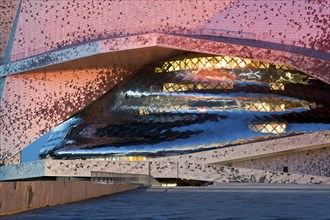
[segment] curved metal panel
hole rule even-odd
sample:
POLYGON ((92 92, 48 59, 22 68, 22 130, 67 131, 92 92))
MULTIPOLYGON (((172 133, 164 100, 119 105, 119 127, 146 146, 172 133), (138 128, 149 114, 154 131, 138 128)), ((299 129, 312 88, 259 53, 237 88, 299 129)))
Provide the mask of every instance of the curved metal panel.
POLYGON ((301 72, 287 66, 234 57, 220 56, 210 56, 206 57, 190 56, 161 62, 145 67, 124 83, 111 91, 69 122, 64 122, 59 133, 57 128, 53 131, 57 134, 50 137, 49 144, 40 152, 42 157, 65 158, 77 158, 131 156, 159 156, 185 153, 274 138, 310 132, 330 129, 329 85, 308 76, 301 72))

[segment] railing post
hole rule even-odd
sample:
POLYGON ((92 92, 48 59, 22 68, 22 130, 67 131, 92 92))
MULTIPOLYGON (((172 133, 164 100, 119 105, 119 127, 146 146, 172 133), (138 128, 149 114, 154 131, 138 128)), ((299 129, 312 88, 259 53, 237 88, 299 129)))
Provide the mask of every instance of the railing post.
POLYGON ((177 161, 176 165, 177 173, 177 177, 176 177, 178 180, 179 176, 179 161, 177 161))
POLYGON ((151 187, 151 161, 149 161, 148 164, 148 186, 151 187))

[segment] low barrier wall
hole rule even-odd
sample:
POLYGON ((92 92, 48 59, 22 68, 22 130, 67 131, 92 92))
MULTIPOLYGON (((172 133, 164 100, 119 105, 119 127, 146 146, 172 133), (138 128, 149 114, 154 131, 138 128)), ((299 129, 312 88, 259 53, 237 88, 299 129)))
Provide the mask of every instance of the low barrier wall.
POLYGON ((79 201, 101 196, 122 192, 138 188, 138 185, 128 184, 115 185, 99 184, 93 183, 89 181, 30 181, 28 182, 4 182, 0 183, 0 215, 5 215, 37 208, 45 207, 79 201))
POLYGON ((97 183, 110 184, 114 185, 119 184, 136 184, 144 186, 161 186, 160 182, 158 182, 155 178, 150 175, 138 174, 119 173, 109 172, 95 171, 91 171, 91 181, 97 183))

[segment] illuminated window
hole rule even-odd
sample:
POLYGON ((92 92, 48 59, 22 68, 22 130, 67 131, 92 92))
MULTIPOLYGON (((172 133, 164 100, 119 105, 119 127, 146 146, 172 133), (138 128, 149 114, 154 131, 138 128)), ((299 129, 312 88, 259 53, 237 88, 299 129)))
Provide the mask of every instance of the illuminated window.
POLYGON ((260 122, 258 123, 252 123, 249 125, 249 129, 253 131, 264 133, 275 134, 281 134, 285 133, 287 125, 285 122, 260 122))
POLYGON ((308 84, 310 78, 292 68, 281 64, 274 64, 243 58, 224 56, 213 56, 211 57, 198 57, 177 59, 164 62, 157 67, 155 67, 155 73, 183 72, 195 81, 201 81, 207 79, 213 81, 222 81, 226 80, 239 81, 249 81, 269 84, 271 90, 284 90, 285 88, 284 84, 289 83, 308 84))
POLYGON ((224 56, 201 56, 193 55, 181 58, 173 58, 159 63, 149 64, 144 68, 139 69, 131 78, 111 90, 100 99, 95 101, 91 106, 110 106, 99 113, 91 107, 87 107, 81 114, 80 118, 67 125, 53 131, 54 135, 48 142, 42 157, 67 158, 79 159, 81 153, 83 158, 106 160, 124 160, 128 161, 143 160, 146 156, 150 157, 188 153, 201 150, 251 142, 310 132, 329 130, 330 118, 329 85, 288 66, 243 58, 224 56), (92 113, 95 121, 90 120, 92 113))

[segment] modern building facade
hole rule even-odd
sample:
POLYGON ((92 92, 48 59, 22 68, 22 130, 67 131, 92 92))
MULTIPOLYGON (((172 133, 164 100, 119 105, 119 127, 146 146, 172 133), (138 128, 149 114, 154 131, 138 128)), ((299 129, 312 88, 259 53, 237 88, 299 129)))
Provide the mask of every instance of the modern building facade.
POLYGON ((93 171, 140 173, 152 172, 156 178, 185 178, 211 181, 250 182, 330 183, 330 101, 330 83, 329 1, 246 1, 242 0, 180 1, 55 1, 17 0, 3 2, 3 14, 1 42, 1 100, 0 161, 5 164, 16 164, 20 162, 20 152, 40 138, 47 136, 37 152, 44 161, 38 162, 38 166, 26 165, 40 170, 33 176, 87 176, 93 171))

